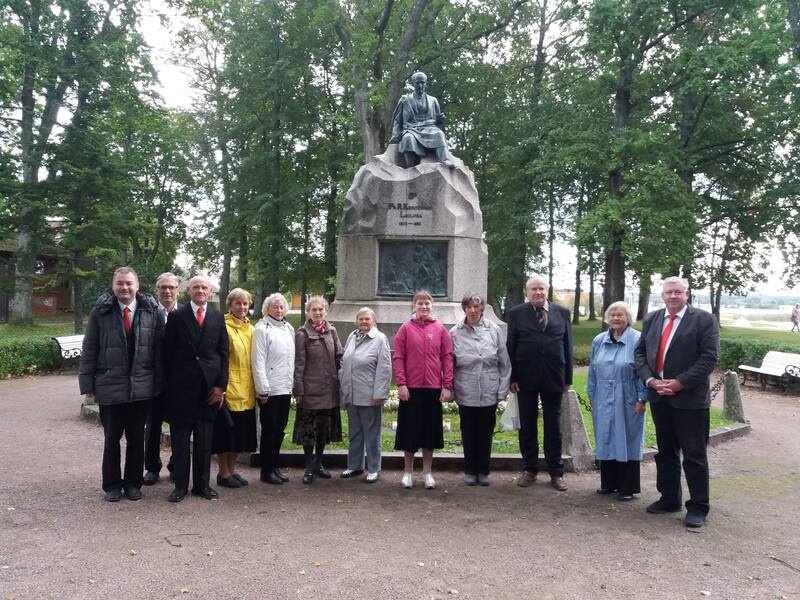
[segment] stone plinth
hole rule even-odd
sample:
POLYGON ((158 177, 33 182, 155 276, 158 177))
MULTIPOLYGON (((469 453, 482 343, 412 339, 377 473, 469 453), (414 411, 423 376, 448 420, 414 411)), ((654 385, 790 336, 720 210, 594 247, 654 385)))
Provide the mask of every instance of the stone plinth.
MULTIPOLYGON (((355 327, 355 315, 361 307, 368 306, 376 312, 379 328, 391 338, 401 323, 409 318, 412 310, 411 299, 418 289, 428 289, 434 297, 434 314, 448 327, 465 318, 459 304, 466 293, 476 293, 485 298, 487 289, 488 252, 483 237, 482 217, 473 175, 458 158, 454 158, 455 168, 449 169, 429 155, 418 165, 409 169, 402 168, 396 145, 391 144, 385 153, 374 157, 359 170, 347 195, 338 242, 338 259, 336 297, 328 316, 343 338, 355 327)), ((500 324, 491 307, 487 306, 485 315, 500 324)))

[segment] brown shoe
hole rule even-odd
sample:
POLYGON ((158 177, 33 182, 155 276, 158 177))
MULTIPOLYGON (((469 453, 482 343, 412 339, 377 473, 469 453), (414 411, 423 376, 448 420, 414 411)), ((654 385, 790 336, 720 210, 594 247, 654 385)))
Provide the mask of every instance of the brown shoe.
POLYGON ((551 476, 551 485, 555 490, 560 491, 567 491, 567 486, 562 476, 551 476))
POLYGON ((527 471, 523 471, 517 481, 517 485, 521 487, 528 487, 536 481, 537 475, 538 474, 527 471))

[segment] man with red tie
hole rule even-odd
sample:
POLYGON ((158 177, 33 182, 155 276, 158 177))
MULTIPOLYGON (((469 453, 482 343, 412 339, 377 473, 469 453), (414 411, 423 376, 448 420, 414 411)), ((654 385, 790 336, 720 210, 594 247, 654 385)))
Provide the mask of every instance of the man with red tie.
POLYGON ((104 431, 104 446, 102 468, 103 486, 106 501, 118 502, 123 494, 130 500, 139 500, 142 496, 141 490, 144 459, 144 427, 151 401, 159 393, 161 366, 161 346, 164 324, 156 301, 152 296, 140 293, 137 273, 129 267, 121 267, 115 271, 112 282, 112 292, 101 295, 90 313, 83 344, 79 373, 80 392, 88 398, 96 398, 104 431), (124 474, 121 469, 120 439, 124 433, 126 440, 126 450, 124 474))
POLYGON ((706 448, 709 434, 710 376, 719 357, 719 329, 715 316, 688 305, 688 283, 679 277, 668 277, 663 281, 662 296, 666 308, 651 312, 644 320, 642 332, 635 354, 638 374, 648 388, 648 399, 656 432, 658 451, 655 458, 657 473, 657 487, 661 498, 647 507, 647 512, 656 514, 680 511, 682 499, 681 476, 681 454, 690 497, 686 504, 687 513, 683 523, 690 528, 703 528, 709 509, 709 472, 706 448))
POLYGON ((170 315, 166 325, 163 348, 166 416, 170 427, 175 488, 168 498, 170 502, 181 502, 188 493, 190 466, 190 439, 192 439, 191 468, 193 481, 192 494, 211 500, 219 496, 209 484, 211 447, 214 419, 224 399, 223 394, 228 382, 229 343, 223 315, 207 303, 212 290, 210 281, 205 276, 196 276, 189 281, 188 290, 191 301, 170 315))

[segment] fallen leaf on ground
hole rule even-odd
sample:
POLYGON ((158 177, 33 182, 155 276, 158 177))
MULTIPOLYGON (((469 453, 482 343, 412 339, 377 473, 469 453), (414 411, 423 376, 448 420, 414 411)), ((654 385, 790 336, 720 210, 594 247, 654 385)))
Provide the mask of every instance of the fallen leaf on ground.
POLYGON ((320 567, 321 565, 322 564, 318 561, 316 561, 313 563, 315 567, 320 567))
POLYGON ((701 590, 700 593, 700 595, 705 596, 711 596, 711 592, 706 590, 701 590))
POLYGON ((207 556, 213 556, 213 551, 208 551, 207 554, 207 556))
POLYGON ((135 556, 139 553, 135 550, 130 548, 129 553, 131 556, 135 556))
POLYGON ((420 567, 424 566, 424 562, 417 562, 417 566, 421 566, 420 567))
POLYGON ((180 593, 183 594, 187 594, 189 593, 189 589, 187 587, 183 587, 180 589, 180 593))
POLYGON ((447 593, 451 595, 457 595, 459 594, 458 590, 452 588, 447 590, 447 593))

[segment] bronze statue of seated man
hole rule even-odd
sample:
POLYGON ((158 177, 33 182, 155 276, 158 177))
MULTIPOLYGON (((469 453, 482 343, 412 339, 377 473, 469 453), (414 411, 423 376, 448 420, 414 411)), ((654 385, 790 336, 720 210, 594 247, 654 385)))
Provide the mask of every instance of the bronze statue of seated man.
POLYGON ((392 135, 389 143, 399 143, 399 151, 404 154, 406 169, 415 166, 420 163, 420 157, 425 156, 429 150, 434 151, 439 162, 450 168, 455 167, 447 147, 447 141, 441 128, 443 117, 437 98, 426 94, 427 77, 424 73, 418 72, 410 76, 414 91, 401 97, 393 115, 392 135))

